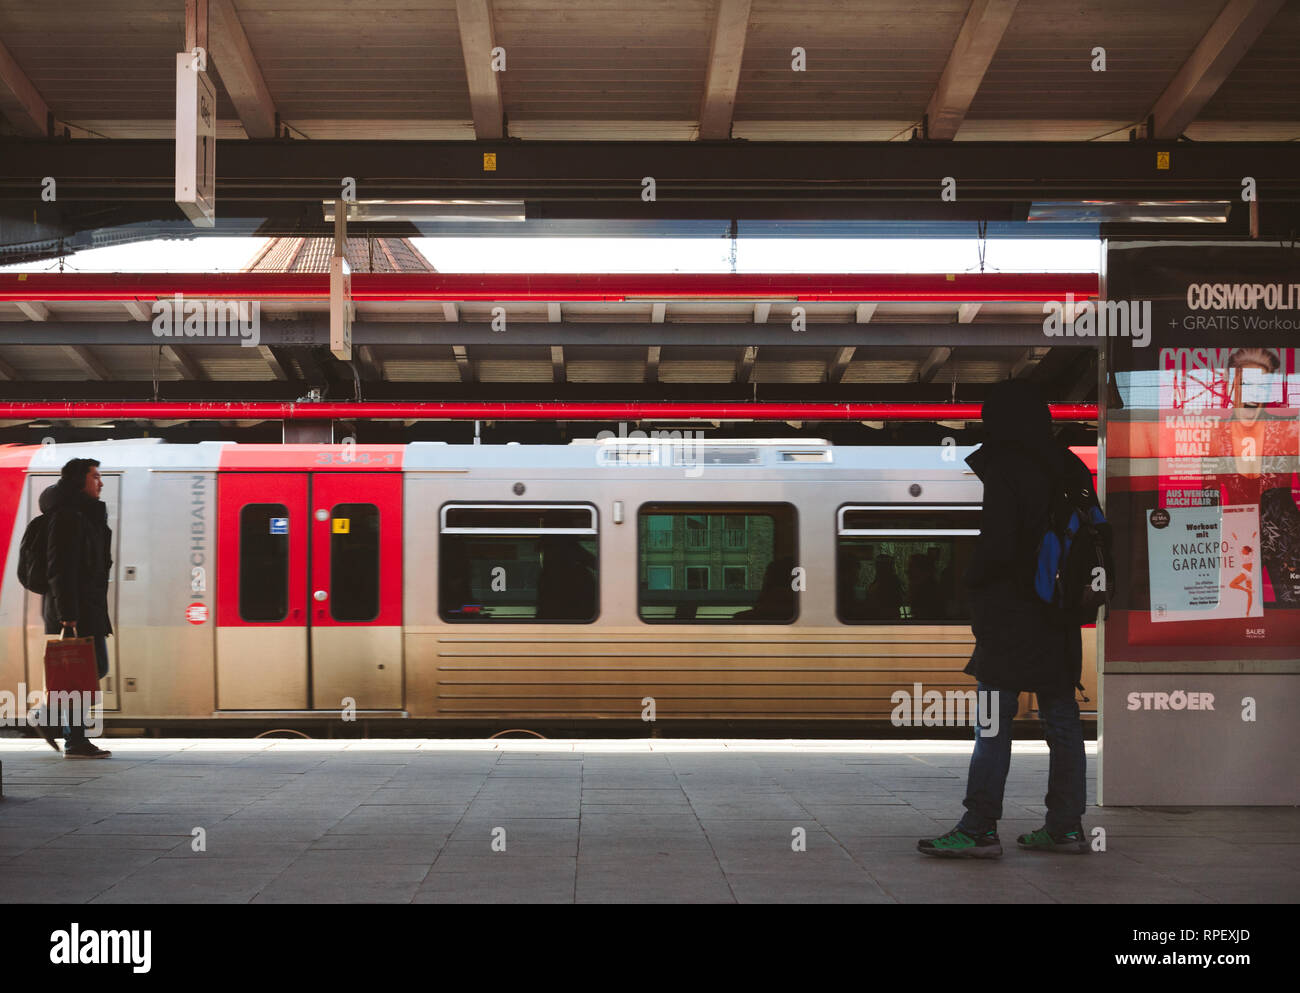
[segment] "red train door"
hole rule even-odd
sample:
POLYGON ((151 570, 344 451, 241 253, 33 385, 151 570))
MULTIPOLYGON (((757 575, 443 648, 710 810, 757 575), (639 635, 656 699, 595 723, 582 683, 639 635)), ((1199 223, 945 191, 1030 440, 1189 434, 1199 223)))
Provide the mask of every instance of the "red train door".
POLYGON ((222 471, 219 482, 217 707, 224 710, 340 710, 350 705, 359 710, 396 710, 402 707, 401 572, 402 531, 400 473, 275 473, 222 471))
POLYGON ((401 475, 393 473, 329 473, 313 473, 311 489, 311 562, 310 566, 312 706, 318 709, 342 709, 348 700, 358 709, 401 709, 402 703, 402 608, 401 604, 402 554, 401 475))
POLYGON ((308 475, 301 473, 221 473, 218 478, 217 705, 221 710, 261 710, 304 709, 308 708, 309 676, 306 583, 308 556, 307 505, 308 475))

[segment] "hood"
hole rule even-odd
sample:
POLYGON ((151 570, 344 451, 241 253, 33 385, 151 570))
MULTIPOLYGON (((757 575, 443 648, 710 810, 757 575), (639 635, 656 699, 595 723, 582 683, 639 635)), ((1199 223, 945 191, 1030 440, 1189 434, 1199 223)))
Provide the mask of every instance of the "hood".
POLYGON ((982 406, 982 417, 987 440, 991 442, 1011 442, 1031 449, 1055 445, 1049 408, 1034 384, 1024 380, 1006 380, 991 387, 982 406))
POLYGON ((72 490, 61 481, 46 488, 40 495, 38 502, 39 508, 44 515, 69 507, 86 512, 98 505, 106 510, 106 506, 99 500, 90 496, 82 490, 72 490))
POLYGON ((979 450, 965 460, 981 478, 991 452, 1003 449, 1017 449, 1059 470, 1063 449, 1053 435, 1051 414, 1037 387, 1033 383, 1023 380, 1005 380, 991 387, 982 406, 982 417, 986 440, 979 450))

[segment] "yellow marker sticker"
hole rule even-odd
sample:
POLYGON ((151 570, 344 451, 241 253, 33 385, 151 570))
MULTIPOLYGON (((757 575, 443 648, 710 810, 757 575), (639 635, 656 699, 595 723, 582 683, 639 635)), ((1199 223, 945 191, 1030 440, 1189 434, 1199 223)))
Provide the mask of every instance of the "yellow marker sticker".
POLYGON ((25 273, 21 273, 18 277, 19 281, 25 281, 27 278, 27 274, 25 273))
POLYGON ((350 518, 332 518, 332 533, 339 534, 345 534, 350 533, 350 518))
POLYGON ((955 275, 953 274, 946 274, 946 280, 949 281, 955 281, 955 275))
POLYGON ((484 171, 496 171, 497 165, 497 158, 496 153, 483 153, 483 167, 484 171))
POLYGON ((1166 170, 1170 169, 1170 152, 1166 151, 1159 151, 1156 156, 1156 166, 1158 170, 1166 170))

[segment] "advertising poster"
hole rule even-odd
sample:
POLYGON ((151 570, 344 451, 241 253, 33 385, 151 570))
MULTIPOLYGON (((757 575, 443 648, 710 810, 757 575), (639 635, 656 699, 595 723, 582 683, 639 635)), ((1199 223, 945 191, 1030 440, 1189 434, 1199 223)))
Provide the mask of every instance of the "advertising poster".
POLYGON ((1152 303, 1151 336, 1144 344, 1123 338, 1109 343, 1119 404, 1110 404, 1107 443, 1108 514, 1115 527, 1117 565, 1122 566, 1107 632, 1107 658, 1128 661, 1300 657, 1300 253, 1278 247, 1114 246, 1108 254, 1108 298, 1152 303))

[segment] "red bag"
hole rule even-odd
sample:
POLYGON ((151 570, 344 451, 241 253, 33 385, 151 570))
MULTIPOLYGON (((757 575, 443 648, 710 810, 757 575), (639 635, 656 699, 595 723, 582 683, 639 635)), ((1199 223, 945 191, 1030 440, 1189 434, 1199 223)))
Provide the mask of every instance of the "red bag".
POLYGON ((44 660, 46 693, 61 691, 86 693, 96 693, 100 690, 94 642, 92 637, 66 638, 47 641, 44 660))

